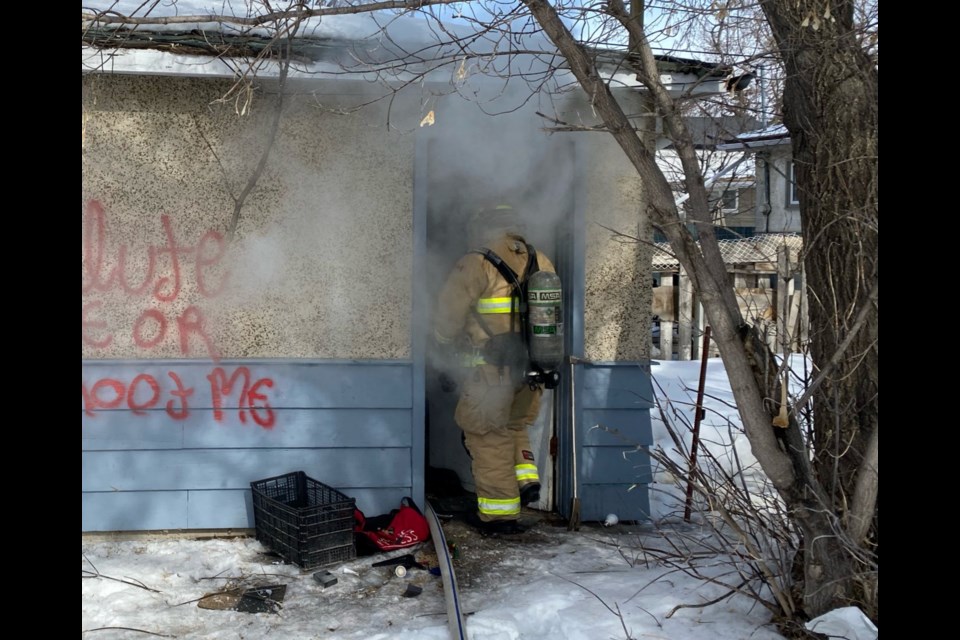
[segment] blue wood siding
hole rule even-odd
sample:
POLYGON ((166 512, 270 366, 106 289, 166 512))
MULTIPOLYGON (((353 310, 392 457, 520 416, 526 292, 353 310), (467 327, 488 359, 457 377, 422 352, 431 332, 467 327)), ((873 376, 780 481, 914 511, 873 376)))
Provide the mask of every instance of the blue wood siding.
MULTIPOLYGON (((646 520, 650 515, 648 485, 652 479, 649 448, 653 443, 649 409, 654 406, 648 365, 644 363, 628 363, 619 362, 575 365, 575 413, 576 435, 575 442, 569 436, 569 424, 565 427, 566 435, 561 439, 560 464, 572 468, 572 449, 576 446, 576 467, 582 521, 601 521, 610 513, 616 513, 622 520, 646 520)), ((561 472, 560 492, 559 509, 564 516, 569 517, 573 487, 571 474, 561 472)))
POLYGON ((404 361, 242 361, 218 363, 172 360, 135 362, 82 361, 82 531, 181 529, 236 529, 253 527, 249 482, 298 470, 357 499, 357 506, 367 514, 383 514, 396 506, 405 494, 423 500, 422 456, 423 436, 422 423, 415 428, 414 365, 404 361))

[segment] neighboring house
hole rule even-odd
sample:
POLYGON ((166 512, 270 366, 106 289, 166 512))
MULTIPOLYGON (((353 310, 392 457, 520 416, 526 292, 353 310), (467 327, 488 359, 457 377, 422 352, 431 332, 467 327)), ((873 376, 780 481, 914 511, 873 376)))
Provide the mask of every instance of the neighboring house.
MULTIPOLYGON (((708 188, 711 210, 719 239, 748 238, 756 233, 755 216, 756 182, 753 158, 736 151, 729 151, 719 148, 721 142, 742 131, 751 130, 755 125, 753 118, 725 116, 716 118, 700 116, 687 119, 686 123, 692 137, 699 156, 705 182, 708 188)), ((678 156, 667 139, 662 141, 663 148, 658 153, 658 164, 673 187, 682 212, 687 198, 683 173, 678 156)), ((654 237, 656 242, 665 242, 665 236, 657 230, 654 237)))
POLYGON ((796 188, 791 140, 784 125, 774 125, 742 134, 717 146, 722 151, 748 154, 756 158, 756 179, 757 189, 755 226, 758 233, 802 233, 799 200, 796 188))
MULTIPOLYGON (((298 470, 353 497, 366 514, 386 513, 406 494, 423 501, 427 466, 453 468, 466 482, 470 469, 451 415, 455 395, 444 392, 424 362, 432 304, 446 272, 465 250, 464 222, 482 200, 504 197, 525 211, 532 243, 552 256, 563 280, 566 352, 586 361, 564 367, 561 387, 548 396, 534 434, 545 492, 540 507, 569 516, 574 485, 578 487, 583 520, 601 520, 610 512, 641 520, 648 511, 651 388, 649 378, 650 246, 617 242, 608 228, 637 228, 643 185, 612 137, 547 135, 534 107, 467 70, 454 76, 455 89, 477 96, 499 94, 487 106, 504 114, 493 118, 452 92, 449 70, 427 71, 416 82, 399 75, 388 86, 370 82, 363 66, 346 73, 360 50, 380 53, 398 43, 404 19, 397 19, 390 43, 372 38, 356 16, 347 21, 324 18, 325 35, 296 42, 296 63, 281 86, 276 64, 262 60, 252 91, 236 83, 235 70, 246 65, 211 43, 252 55, 270 42, 190 31, 84 32, 82 51, 82 531, 250 528, 250 482, 298 470)), ((727 72, 718 66, 663 61, 673 87, 721 92, 727 72)), ((556 96, 571 122, 591 112, 579 91, 556 96)), ((614 90, 625 104, 640 100, 634 85, 614 90)), ((416 21, 408 23, 412 46, 428 31, 416 21)))
MULTIPOLYGON (((707 182, 711 187, 717 231, 723 257, 730 273, 743 318, 750 324, 759 325, 773 350, 782 350, 784 343, 796 350, 804 348, 809 332, 800 258, 802 245, 799 209, 794 183, 790 140, 785 128, 779 125, 718 138, 723 142, 703 145, 701 151, 707 182)), ((699 355, 701 338, 706 322, 701 305, 689 280, 665 244, 660 244, 653 258, 654 282, 660 285, 654 288, 653 310, 657 320, 653 337, 654 352, 658 357, 688 359, 699 355)))

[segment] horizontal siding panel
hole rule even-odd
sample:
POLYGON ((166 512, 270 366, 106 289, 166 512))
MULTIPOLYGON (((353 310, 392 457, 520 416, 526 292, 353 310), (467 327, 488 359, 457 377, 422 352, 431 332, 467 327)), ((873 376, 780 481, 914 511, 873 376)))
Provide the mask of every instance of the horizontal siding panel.
POLYGON ((412 412, 407 409, 278 409, 272 411, 270 428, 260 426, 247 412, 245 423, 237 411, 224 411, 219 420, 212 410, 193 411, 185 420, 175 421, 163 411, 151 411, 141 415, 117 411, 101 412, 92 417, 84 415, 82 421, 82 450, 208 448, 360 447, 373 443, 383 447, 408 447, 412 445, 412 412))
POLYGON ((586 445, 643 446, 653 445, 652 429, 649 412, 645 410, 609 409, 584 410, 581 418, 584 431, 582 442, 586 445))
POLYGON ((247 528, 254 526, 250 482, 300 470, 354 498, 369 514, 387 513, 413 492, 414 405, 412 363, 405 361, 222 361, 151 360, 147 361, 82 361, 82 526, 84 531, 247 528))
POLYGON ((86 493, 82 494, 82 532, 102 531, 155 530, 184 528, 188 520, 188 493, 184 491, 174 492, 161 491, 157 492, 120 492, 86 493))
POLYGON ((188 497, 186 520, 177 528, 190 529, 211 529, 230 528, 241 529, 254 527, 254 514, 252 500, 252 495, 249 489, 243 490, 234 490, 210 491, 187 491, 188 497))
POLYGON ((581 452, 581 459, 577 461, 581 476, 581 482, 584 486, 588 484, 623 483, 627 484, 638 483, 644 484, 652 481, 652 475, 649 455, 646 451, 625 447, 597 447, 584 447, 581 452))
POLYGON ((408 486, 412 483, 411 453, 409 448, 390 449, 378 448, 350 449, 271 449, 119 451, 94 451, 82 453, 82 492, 235 489, 249 488, 250 482, 301 470, 311 477, 330 486, 408 486))
POLYGON ((164 420, 143 416, 134 416, 128 413, 111 412, 107 414, 101 414, 89 419, 85 416, 82 421, 82 451, 95 450, 130 449, 179 449, 184 447, 184 423, 171 422, 168 418, 164 420))
MULTIPOLYGON (((87 493, 82 495, 82 532, 106 531, 204 529, 251 529, 256 526, 250 489, 210 491, 155 491, 87 493)), ((391 488, 341 489, 342 493, 356 500, 356 505, 369 517, 388 513, 399 506, 402 498, 410 494, 411 487, 391 488)))
POLYGON ((217 408, 234 410, 251 406, 279 408, 412 408, 412 371, 409 363, 387 363, 356 361, 243 363, 218 363, 184 362, 175 360, 167 362, 82 361, 82 408, 85 414, 136 409, 163 411, 170 402, 173 411, 181 410, 184 399, 191 410, 217 408))
MULTIPOLYGON (((377 487, 355 488, 349 487, 341 489, 342 492, 351 497, 356 499, 356 505, 368 518, 388 513, 392 510, 399 508, 401 499, 411 495, 412 487, 406 486, 402 487, 377 487)), ((425 505, 416 505, 422 509, 425 505)))
POLYGON ((649 372, 645 366, 637 365, 584 365, 583 370, 582 395, 577 400, 583 408, 624 409, 648 409, 654 406, 649 372))
POLYGON ((616 514, 620 520, 625 521, 631 520, 646 521, 650 519, 650 511, 648 489, 647 485, 640 485, 633 488, 626 484, 585 485, 581 490, 581 519, 586 522, 594 522, 603 521, 608 514, 616 514))

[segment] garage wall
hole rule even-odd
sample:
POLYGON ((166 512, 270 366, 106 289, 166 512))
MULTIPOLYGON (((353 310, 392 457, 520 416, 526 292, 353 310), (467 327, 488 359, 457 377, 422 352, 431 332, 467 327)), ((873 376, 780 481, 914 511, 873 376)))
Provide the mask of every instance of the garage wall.
POLYGON ((265 169, 244 200, 233 237, 229 236, 236 202, 247 187, 269 138, 278 98, 269 85, 221 103, 232 83, 209 79, 100 75, 83 76, 82 129, 82 358, 409 358, 412 256, 412 137, 387 130, 385 114, 375 106, 362 115, 333 113, 337 106, 357 102, 357 96, 304 93, 284 97, 282 118, 265 169))
POLYGON ((387 130, 385 111, 374 106, 362 115, 334 113, 362 98, 351 85, 299 87, 283 99, 282 116, 268 160, 255 185, 247 189, 269 137, 279 98, 268 84, 221 102, 233 84, 215 79, 85 75, 82 84, 82 531, 230 528, 252 527, 249 482, 298 470, 357 499, 366 514, 386 513, 405 495, 422 496, 423 415, 417 404, 411 342, 413 247, 413 137, 387 130), (248 189, 233 230, 235 204, 248 189))

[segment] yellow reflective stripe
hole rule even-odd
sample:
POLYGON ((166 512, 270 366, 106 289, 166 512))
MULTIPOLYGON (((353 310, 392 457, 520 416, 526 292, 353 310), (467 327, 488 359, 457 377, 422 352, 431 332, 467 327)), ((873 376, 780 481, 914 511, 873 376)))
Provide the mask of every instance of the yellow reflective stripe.
POLYGON ((483 356, 469 354, 465 354, 462 359, 461 366, 467 367, 478 366, 487 364, 487 363, 483 356))
POLYGON ((506 499, 494 499, 478 497, 477 503, 479 512, 483 514, 493 516, 516 515, 520 514, 520 498, 506 499))
POLYGON ((515 466, 517 481, 528 480, 539 481, 539 477, 537 467, 532 464, 519 464, 515 466))
POLYGON ((443 345, 449 344, 453 342, 453 338, 448 338, 444 336, 435 330, 434 335, 435 340, 440 344, 445 344, 443 345))
POLYGON ((477 312, 483 314, 509 313, 514 309, 519 308, 519 302, 515 302, 513 297, 498 297, 494 298, 482 298, 478 300, 476 307, 477 312))

